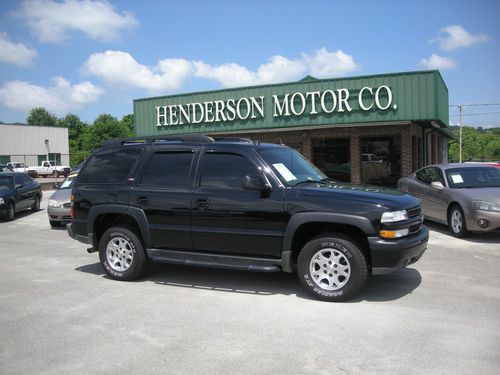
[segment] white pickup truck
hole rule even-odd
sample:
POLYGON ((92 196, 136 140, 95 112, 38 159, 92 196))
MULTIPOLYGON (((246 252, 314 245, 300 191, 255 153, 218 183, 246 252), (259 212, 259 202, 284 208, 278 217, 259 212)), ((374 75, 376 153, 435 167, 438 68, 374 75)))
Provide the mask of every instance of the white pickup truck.
POLYGON ((41 166, 33 166, 29 167, 30 172, 32 170, 39 176, 48 176, 57 177, 63 175, 65 176, 68 175, 71 169, 69 166, 65 166, 57 165, 57 162, 54 160, 49 160, 47 161, 42 161, 41 166))

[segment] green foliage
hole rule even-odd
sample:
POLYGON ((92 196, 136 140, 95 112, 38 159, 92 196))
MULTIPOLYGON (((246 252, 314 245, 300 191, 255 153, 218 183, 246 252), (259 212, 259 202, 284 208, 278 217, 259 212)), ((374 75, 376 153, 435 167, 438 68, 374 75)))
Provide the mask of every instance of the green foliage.
POLYGON ((83 149, 91 151, 99 147, 102 141, 117 138, 124 138, 132 136, 132 132, 128 126, 119 121, 114 117, 108 114, 99 115, 83 138, 83 149))
POLYGON ((47 111, 46 109, 41 107, 36 107, 38 108, 33 108, 30 112, 29 116, 27 118, 27 125, 46 126, 56 126, 58 121, 56 116, 47 111))
MULTIPOLYGON (((463 126, 462 131, 462 161, 500 161, 500 132, 498 128, 490 129, 478 129, 471 127, 463 126)), ((450 162, 459 162, 459 127, 450 127, 457 139, 457 141, 450 144, 449 149, 449 158, 450 162)))
POLYGON ((133 114, 130 114, 123 116, 121 120, 122 124, 126 125, 130 130, 133 134, 134 130, 134 116, 133 114))
POLYGON ((78 164, 90 155, 90 151, 85 150, 83 144, 83 140, 85 136, 89 129, 89 125, 79 119, 78 115, 71 114, 67 114, 66 116, 58 120, 58 126, 64 127, 68 128, 69 147, 70 153, 70 165, 74 166, 78 164))

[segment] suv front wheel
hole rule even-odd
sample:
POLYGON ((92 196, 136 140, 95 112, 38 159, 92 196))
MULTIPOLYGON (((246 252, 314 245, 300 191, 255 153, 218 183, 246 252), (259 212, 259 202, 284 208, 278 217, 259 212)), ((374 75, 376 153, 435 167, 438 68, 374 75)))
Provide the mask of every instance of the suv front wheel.
POLYGON ((141 276, 148 262, 148 258, 146 257, 143 245, 135 233, 128 229, 120 227, 112 227, 103 234, 99 242, 99 253, 100 261, 107 274, 114 279, 126 281, 134 280, 141 276))
POLYGON ((332 302, 343 301, 351 298, 362 290, 366 284, 367 278, 367 267, 366 260, 358 246, 349 239, 340 235, 332 234, 326 234, 315 238, 307 243, 303 248, 299 255, 297 263, 297 270, 299 278, 308 291, 315 297, 322 300, 332 302))

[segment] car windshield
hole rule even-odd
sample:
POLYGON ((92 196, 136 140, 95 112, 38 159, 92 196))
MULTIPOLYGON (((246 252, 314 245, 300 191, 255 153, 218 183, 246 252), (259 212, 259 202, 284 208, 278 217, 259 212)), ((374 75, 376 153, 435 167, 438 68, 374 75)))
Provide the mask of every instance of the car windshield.
POLYGON ((59 188, 59 190, 66 189, 71 189, 74 181, 76 179, 77 175, 78 174, 71 174, 66 177, 66 178, 61 184, 59 188))
POLYGON ((477 188, 496 187, 500 187, 500 169, 493 167, 481 167, 451 168, 445 170, 446 177, 450 188, 456 189, 465 188, 477 188))
POLYGON ((7 191, 12 190, 12 178, 7 176, 0 176, 0 191, 7 191))
POLYGON ((326 180, 329 180, 327 176, 295 150, 283 147, 279 148, 264 148, 257 151, 261 156, 273 170, 284 185, 289 187, 308 182, 322 182, 326 180))

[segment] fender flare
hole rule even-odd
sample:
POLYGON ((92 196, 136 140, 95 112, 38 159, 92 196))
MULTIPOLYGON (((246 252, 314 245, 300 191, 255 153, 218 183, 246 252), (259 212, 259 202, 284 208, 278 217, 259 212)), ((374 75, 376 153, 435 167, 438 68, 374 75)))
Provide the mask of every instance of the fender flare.
POLYGON ((102 205, 95 206, 90 209, 88 220, 88 224, 89 242, 95 247, 97 246, 94 229, 95 220, 102 214, 120 214, 131 217, 134 219, 138 226, 147 249, 151 244, 151 237, 148 228, 148 224, 146 216, 143 210, 139 208, 115 204, 104 204, 102 205))
POLYGON ((372 235, 375 231, 369 219, 365 217, 340 213, 329 213, 306 212, 293 215, 289 221, 285 230, 283 240, 281 260, 283 271, 288 272, 292 272, 293 268, 292 245, 294 236, 297 230, 301 225, 312 222, 319 222, 350 225, 358 228, 368 236, 372 235))

